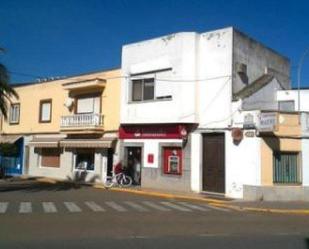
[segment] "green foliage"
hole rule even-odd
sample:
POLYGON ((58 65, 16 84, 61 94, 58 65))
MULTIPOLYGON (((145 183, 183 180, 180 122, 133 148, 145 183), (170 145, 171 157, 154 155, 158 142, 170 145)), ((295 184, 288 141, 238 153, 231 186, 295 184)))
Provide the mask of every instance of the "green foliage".
MULTIPOLYGON (((10 98, 13 97, 17 98, 18 100, 18 95, 14 88, 12 88, 9 84, 9 80, 10 80, 8 71, 6 67, 1 63, 0 64, 0 110, 5 119, 6 117, 7 119, 8 102, 10 102, 10 98)), ((0 53, 5 51, 3 48, 0 48, 0 53)))
POLYGON ((2 156, 9 157, 14 157, 18 155, 18 146, 14 144, 8 143, 4 143, 0 144, 0 153, 2 156))

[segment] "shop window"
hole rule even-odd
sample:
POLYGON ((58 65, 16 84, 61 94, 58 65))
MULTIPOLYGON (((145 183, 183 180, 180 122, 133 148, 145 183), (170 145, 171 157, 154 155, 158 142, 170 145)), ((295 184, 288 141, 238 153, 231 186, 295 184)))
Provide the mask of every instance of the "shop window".
POLYGON ((301 183, 300 176, 299 162, 298 157, 298 153, 289 153, 275 152, 273 158, 273 181, 274 183, 287 184, 297 184, 301 183))
POLYGON ((182 148, 178 147, 163 147, 163 170, 164 174, 179 175, 183 174, 182 173, 182 148))
POLYGON ((78 170, 82 170, 93 171, 94 169, 94 158, 95 152, 94 154, 94 149, 80 149, 82 150, 77 150, 76 152, 75 169, 78 170))
POLYGON ((20 115, 20 104, 18 103, 16 104, 11 104, 10 108, 9 123, 12 124, 17 124, 19 123, 20 115))
POLYGON ((54 168, 60 167, 60 149, 58 148, 42 148, 41 151, 41 166, 44 167, 56 167, 54 168))
POLYGON ((132 96, 131 100, 133 101, 137 101, 154 100, 154 82, 155 84, 154 78, 148 78, 146 79, 136 79, 132 80, 132 96))
POLYGON ((48 100, 41 100, 40 103, 40 107, 39 122, 42 123, 46 123, 51 122, 52 104, 52 100, 50 99, 46 99, 48 100))

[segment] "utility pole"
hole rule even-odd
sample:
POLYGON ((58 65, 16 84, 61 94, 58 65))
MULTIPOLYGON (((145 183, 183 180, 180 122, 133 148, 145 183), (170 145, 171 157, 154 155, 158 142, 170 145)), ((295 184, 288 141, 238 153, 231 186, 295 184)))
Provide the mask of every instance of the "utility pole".
POLYGON ((300 112, 300 92, 301 76, 301 71, 303 63, 304 60, 306 56, 309 52, 309 46, 303 53, 300 59, 298 66, 297 76, 297 80, 298 96, 298 112, 300 112))

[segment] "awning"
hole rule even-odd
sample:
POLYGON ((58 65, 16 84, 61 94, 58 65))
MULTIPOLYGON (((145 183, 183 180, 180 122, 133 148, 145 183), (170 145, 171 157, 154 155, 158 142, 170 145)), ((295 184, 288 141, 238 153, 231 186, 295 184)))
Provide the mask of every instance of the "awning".
POLYGON ((57 137, 34 137, 32 141, 29 142, 29 145, 34 147, 45 148, 57 148, 59 145, 59 141, 63 138, 57 137))
POLYGON ((60 141, 60 145, 61 147, 72 148, 112 148, 116 139, 117 138, 101 138, 99 139, 65 139, 60 141))
POLYGON ((8 143, 12 144, 16 142, 16 141, 22 137, 23 136, 17 135, 1 135, 0 138, 0 143, 8 143))

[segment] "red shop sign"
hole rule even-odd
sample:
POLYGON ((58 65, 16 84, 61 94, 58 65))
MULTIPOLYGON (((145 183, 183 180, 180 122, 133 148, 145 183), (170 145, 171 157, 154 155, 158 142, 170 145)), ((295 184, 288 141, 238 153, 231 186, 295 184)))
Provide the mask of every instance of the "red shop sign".
POLYGON ((146 125, 148 126, 142 125, 122 125, 119 129, 119 138, 122 139, 177 139, 182 139, 186 137, 187 135, 187 131, 186 126, 182 125, 146 125))

